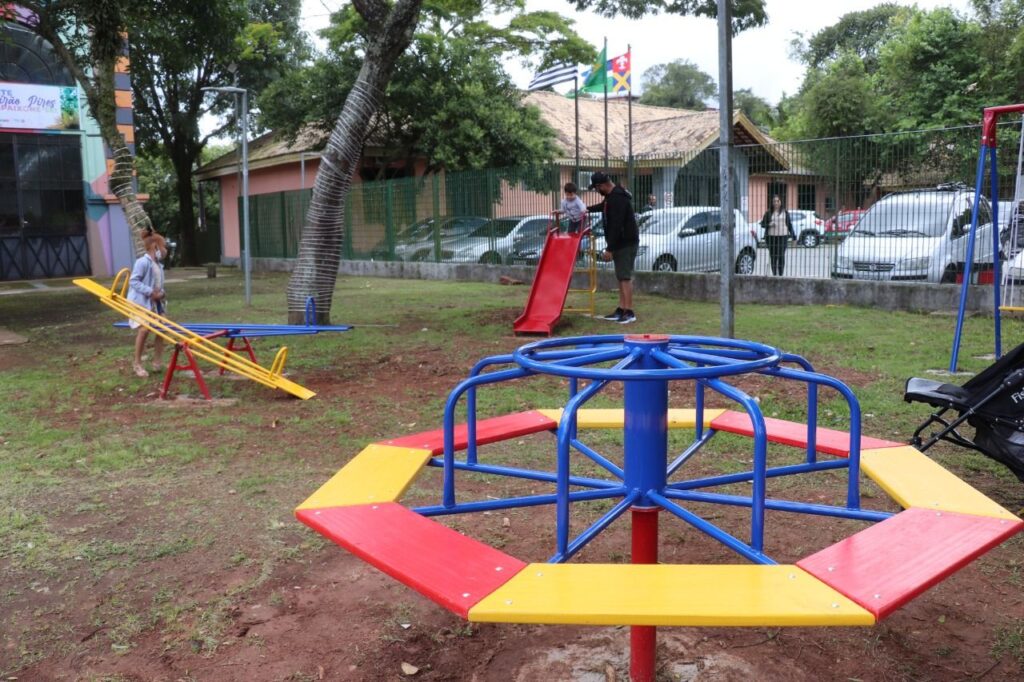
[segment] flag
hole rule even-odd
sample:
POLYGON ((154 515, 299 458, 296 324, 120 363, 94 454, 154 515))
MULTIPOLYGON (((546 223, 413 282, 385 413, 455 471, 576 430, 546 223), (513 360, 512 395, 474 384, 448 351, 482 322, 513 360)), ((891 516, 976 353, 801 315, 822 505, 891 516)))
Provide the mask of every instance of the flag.
POLYGON ((607 74, 607 60, 606 49, 603 48, 598 58, 588 72, 586 72, 583 84, 579 89, 579 92, 588 93, 605 93, 608 75, 607 74))
POLYGON ((627 52, 608 61, 608 70, 611 76, 611 92, 616 93, 631 92, 631 55, 629 50, 627 52))
POLYGON ((544 71, 536 73, 528 87, 529 91, 541 89, 560 83, 573 80, 576 76, 576 65, 565 63, 560 63, 544 71))

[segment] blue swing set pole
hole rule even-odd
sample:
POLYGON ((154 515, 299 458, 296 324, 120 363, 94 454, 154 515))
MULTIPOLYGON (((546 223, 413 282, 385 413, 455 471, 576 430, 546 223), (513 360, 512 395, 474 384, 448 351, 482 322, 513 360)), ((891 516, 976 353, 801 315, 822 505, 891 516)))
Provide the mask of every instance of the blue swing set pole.
POLYGON ((973 248, 976 235, 979 202, 981 197, 985 159, 987 153, 989 161, 992 209, 993 253, 993 287, 994 303, 993 308, 995 341, 994 345, 996 358, 1001 357, 1000 275, 998 213, 998 180, 996 150, 997 144, 997 126, 1000 115, 1018 113, 1024 114, 1024 103, 984 108, 982 134, 975 189, 975 199, 972 211, 972 220, 956 327, 949 369, 950 373, 956 371, 966 305, 967 294, 973 257, 973 248))
POLYGON ((1000 236, 998 210, 999 202, 998 187, 998 177, 995 146, 993 146, 990 159, 990 170, 992 214, 992 226, 993 282, 993 306, 995 343, 994 352, 997 359, 1002 356, 1001 347, 1001 262, 999 257, 1000 247, 1000 236))
POLYGON ((978 221, 979 207, 982 191, 986 157, 991 153, 993 168, 995 163, 995 149, 991 149, 985 144, 984 135, 980 149, 977 167, 974 200, 972 204, 971 226, 968 238, 968 244, 965 259, 956 326, 949 368, 949 373, 955 373, 957 369, 959 352, 966 309, 966 305, 969 289, 978 221))

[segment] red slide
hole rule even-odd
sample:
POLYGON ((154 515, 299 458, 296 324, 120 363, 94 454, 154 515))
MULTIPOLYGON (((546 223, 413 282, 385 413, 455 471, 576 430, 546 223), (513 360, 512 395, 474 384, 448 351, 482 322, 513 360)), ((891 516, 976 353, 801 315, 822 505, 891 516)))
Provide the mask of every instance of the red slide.
POLYGON ((550 335, 554 327, 559 321, 567 296, 581 241, 590 230, 583 230, 570 234, 560 234, 556 229, 548 233, 532 286, 525 310, 514 322, 514 333, 550 335))

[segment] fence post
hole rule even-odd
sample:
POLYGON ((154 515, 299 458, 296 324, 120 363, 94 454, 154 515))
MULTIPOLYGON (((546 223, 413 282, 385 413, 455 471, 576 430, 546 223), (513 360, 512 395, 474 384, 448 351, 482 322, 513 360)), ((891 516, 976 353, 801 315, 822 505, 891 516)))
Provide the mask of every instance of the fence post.
POLYGON ((385 224, 385 240, 387 253, 386 260, 394 260, 395 256, 395 240, 394 221, 393 198, 393 186, 394 180, 384 180, 385 224))
POLYGON ((441 258, 441 250, 440 217, 441 213, 440 198, 440 182, 439 173, 435 172, 432 177, 432 214, 435 228, 432 232, 433 236, 433 261, 438 262, 441 258))

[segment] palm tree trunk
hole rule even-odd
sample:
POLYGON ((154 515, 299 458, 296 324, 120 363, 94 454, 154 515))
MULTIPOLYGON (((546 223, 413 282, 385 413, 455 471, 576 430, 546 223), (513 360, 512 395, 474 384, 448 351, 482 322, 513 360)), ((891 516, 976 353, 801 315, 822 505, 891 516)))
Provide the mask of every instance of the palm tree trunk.
POLYGON ((354 173, 358 170, 366 131, 381 102, 395 63, 411 42, 422 0, 399 0, 391 8, 382 0, 364 0, 353 4, 367 22, 372 33, 360 73, 348 96, 322 154, 300 242, 297 260, 287 289, 288 323, 297 324, 304 320, 307 300, 311 297, 315 303, 318 323, 328 324, 344 238, 344 220, 346 201, 354 173))

